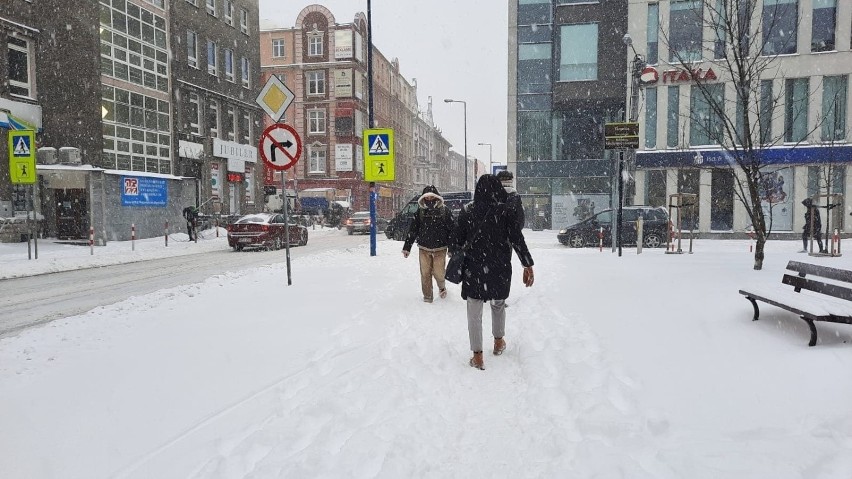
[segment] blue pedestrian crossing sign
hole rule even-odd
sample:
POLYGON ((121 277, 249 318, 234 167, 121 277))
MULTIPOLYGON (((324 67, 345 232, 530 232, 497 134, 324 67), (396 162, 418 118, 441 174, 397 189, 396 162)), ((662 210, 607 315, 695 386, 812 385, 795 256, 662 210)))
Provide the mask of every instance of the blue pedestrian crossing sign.
POLYGON ((36 181, 36 162, 35 131, 31 130, 21 130, 17 131, 10 131, 8 135, 8 146, 10 166, 10 176, 12 184, 34 184, 36 181))
POLYGON ((364 170, 364 177, 365 181, 378 181, 387 182, 395 180, 394 155, 394 134, 392 129, 368 129, 363 131, 363 154, 365 161, 364 170))

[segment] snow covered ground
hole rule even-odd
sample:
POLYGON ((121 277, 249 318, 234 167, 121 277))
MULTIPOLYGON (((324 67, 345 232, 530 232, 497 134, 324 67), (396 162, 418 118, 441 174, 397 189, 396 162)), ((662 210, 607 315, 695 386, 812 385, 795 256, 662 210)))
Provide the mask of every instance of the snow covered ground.
MULTIPOLYGON (((568 249, 556 243, 554 231, 525 232, 536 264, 536 285, 525 289, 515 274, 507 321, 507 350, 500 358, 487 354, 485 372, 470 368, 464 305, 454 284, 448 298, 428 305, 420 300, 417 257, 401 258, 401 243, 380 239, 376 258, 363 243, 293 260, 293 285, 288 287, 283 263, 137 297, 0 340, 0 465, 3 478, 323 478, 480 477, 661 478, 852 478, 852 326, 818 324, 820 344, 809 349, 807 325, 792 314, 764 304, 759 322, 751 322, 752 306, 736 292, 744 285, 775 285, 790 258, 852 269, 852 256, 813 259, 797 252, 799 242, 770 241, 764 271, 753 271, 748 241, 697 241, 694 255, 665 255, 662 250, 626 251, 623 257, 593 249, 568 249)), ((26 261, 26 245, 0 245, 0 276, 8 277, 141 259, 226 247, 223 237, 194 244, 145 240, 131 253, 128 243, 113 242, 90 255, 88 247, 40 244, 40 260, 26 261)), ((488 310, 483 331, 489 336, 488 310)))

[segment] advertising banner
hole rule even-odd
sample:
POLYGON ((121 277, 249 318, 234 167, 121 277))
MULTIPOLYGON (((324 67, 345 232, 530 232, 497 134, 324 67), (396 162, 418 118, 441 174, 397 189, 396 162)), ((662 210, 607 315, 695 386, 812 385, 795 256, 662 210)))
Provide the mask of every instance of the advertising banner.
POLYGON ((214 162, 215 163, 211 163, 211 196, 216 199, 223 197, 222 196, 222 184, 220 174, 220 168, 219 164, 214 162))
POLYGON ((336 69, 334 72, 334 89, 335 95, 339 98, 353 97, 353 69, 336 69))
POLYGON ((353 145, 349 144, 337 144, 335 147, 335 168, 337 172, 346 171, 352 171, 353 167, 353 145))
POLYGON ((772 231, 792 231, 792 214, 793 208, 792 199, 793 171, 789 168, 780 168, 772 170, 764 171, 761 187, 762 204, 768 227, 772 231))
POLYGON ((254 204, 254 192, 255 182, 253 174, 253 169, 251 165, 246 165, 245 170, 245 199, 248 204, 254 204))
POLYGON ((167 180, 160 178, 141 177, 131 176, 121 176, 121 198, 122 206, 166 207, 168 200, 168 195, 167 180))
POLYGON ((335 30, 335 41, 334 56, 335 60, 340 60, 351 59, 353 56, 353 38, 351 30, 335 30))

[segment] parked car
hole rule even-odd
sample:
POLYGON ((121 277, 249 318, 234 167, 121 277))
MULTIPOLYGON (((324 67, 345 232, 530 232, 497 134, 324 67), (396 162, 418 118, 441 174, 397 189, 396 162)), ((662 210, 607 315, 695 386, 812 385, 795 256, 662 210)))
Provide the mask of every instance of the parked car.
MULTIPOLYGON (((228 245, 236 251, 240 251, 245 248, 264 248, 276 250, 284 247, 286 243, 285 237, 286 233, 284 215, 273 213, 256 213, 242 216, 227 226, 228 245)), ((306 245, 308 241, 308 228, 291 221, 289 225, 289 236, 290 246, 301 245, 306 245)))
MULTIPOLYGON (((622 232, 622 245, 637 245, 637 219, 643 217, 643 246, 651 248, 665 245, 667 235, 670 229, 670 224, 667 211, 662 207, 640 206, 629 206, 623 207, 622 232)), ((600 212, 585 220, 567 227, 559 231, 557 238, 561 244, 573 247, 580 247, 599 244, 601 231, 603 235, 603 245, 612 245, 611 219, 618 213, 614 210, 608 209, 600 212)))
MULTIPOLYGON (((351 235, 355 233, 362 233, 369 234, 371 224, 369 211, 360 211, 352 214, 345 222, 348 234, 351 235)), ((382 232, 386 229, 388 222, 385 218, 377 217, 377 232, 382 232)))
MULTIPOLYGON (((419 209, 418 202, 421 195, 417 195, 408 202, 388 223, 385 233, 388 239, 403 241, 407 235, 412 219, 419 209)), ((473 192, 449 192, 441 195, 443 197, 445 206, 453 213, 453 218, 457 219, 462 208, 473 199, 473 192)))

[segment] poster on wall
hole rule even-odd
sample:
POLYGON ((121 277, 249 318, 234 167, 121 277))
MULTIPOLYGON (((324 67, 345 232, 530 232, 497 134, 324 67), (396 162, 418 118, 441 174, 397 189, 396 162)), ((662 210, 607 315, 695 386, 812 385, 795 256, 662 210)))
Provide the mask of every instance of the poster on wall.
POLYGON ((767 228, 773 231, 792 231, 792 214, 793 206, 792 202, 793 196, 792 188, 793 182, 793 171, 789 168, 778 168, 764 171, 760 190, 764 214, 767 220, 767 228))
POLYGON ((221 191, 222 185, 220 175, 220 168, 219 164, 214 162, 215 163, 211 163, 211 198, 218 199, 222 197, 221 191))
POLYGON ((334 56, 335 60, 340 60, 351 59, 353 56, 353 38, 351 30, 336 30, 334 35, 335 39, 334 56))
POLYGON ((132 176, 121 176, 121 200, 122 206, 166 207, 168 200, 168 189, 166 180, 161 178, 140 177, 132 176))
POLYGON ((336 69, 334 72, 334 93, 338 98, 353 97, 353 69, 336 69))
POLYGON ((254 182, 253 169, 251 165, 246 165, 245 170, 245 177, 244 181, 245 191, 245 199, 248 204, 254 204, 254 182))
POLYGON ((577 194, 573 195, 552 195, 552 226, 555 228, 561 228, 578 223, 587 219, 603 210, 608 208, 609 202, 609 195, 603 194, 577 194))
POLYGON ((364 62, 364 57, 363 38, 361 34, 356 31, 354 35, 355 35, 354 45, 355 53, 355 59, 360 62, 364 62))
POLYGON ((335 168, 337 172, 346 171, 352 171, 353 163, 353 145, 349 144, 337 144, 335 147, 335 168))

